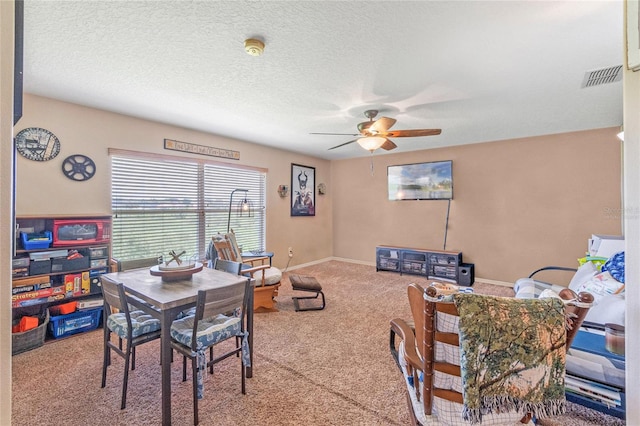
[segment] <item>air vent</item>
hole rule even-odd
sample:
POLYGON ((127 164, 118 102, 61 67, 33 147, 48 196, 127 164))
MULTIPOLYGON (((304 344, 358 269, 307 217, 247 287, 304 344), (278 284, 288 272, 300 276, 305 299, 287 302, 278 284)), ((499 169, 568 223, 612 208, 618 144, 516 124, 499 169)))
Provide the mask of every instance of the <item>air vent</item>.
POLYGON ((610 67, 586 72, 581 86, 582 88, 591 87, 603 84, 615 82, 622 80, 622 65, 618 65, 610 67))

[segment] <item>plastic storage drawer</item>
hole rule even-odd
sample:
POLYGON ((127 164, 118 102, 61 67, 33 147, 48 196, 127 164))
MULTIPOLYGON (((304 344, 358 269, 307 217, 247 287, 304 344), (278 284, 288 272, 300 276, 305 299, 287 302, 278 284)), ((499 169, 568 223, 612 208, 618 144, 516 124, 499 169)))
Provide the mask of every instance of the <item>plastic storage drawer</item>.
POLYGON ((20 232, 23 248, 26 250, 44 249, 49 248, 52 242, 52 233, 49 231, 45 231, 41 233, 30 233, 20 232))
POLYGON ((52 337, 58 338, 83 332, 96 329, 99 325, 102 317, 102 306, 94 309, 89 309, 72 313, 67 315, 51 316, 49 324, 49 330, 52 337))

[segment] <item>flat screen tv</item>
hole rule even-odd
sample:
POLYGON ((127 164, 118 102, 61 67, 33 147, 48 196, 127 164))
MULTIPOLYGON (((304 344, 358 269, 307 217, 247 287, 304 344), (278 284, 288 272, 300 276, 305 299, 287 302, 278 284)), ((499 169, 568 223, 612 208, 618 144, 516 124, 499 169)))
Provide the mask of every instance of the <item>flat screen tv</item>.
POLYGON ((448 161, 428 162, 411 164, 388 166, 388 200, 453 200, 452 161, 448 161))

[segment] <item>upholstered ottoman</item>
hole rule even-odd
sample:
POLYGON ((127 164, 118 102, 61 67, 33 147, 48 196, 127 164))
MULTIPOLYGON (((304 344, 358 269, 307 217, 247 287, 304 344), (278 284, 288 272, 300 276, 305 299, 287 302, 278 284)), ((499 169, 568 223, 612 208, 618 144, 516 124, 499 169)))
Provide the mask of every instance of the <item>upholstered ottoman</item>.
POLYGON ((289 277, 293 290, 300 291, 311 292, 315 293, 315 296, 301 297, 292 297, 293 301, 294 301, 295 311, 320 310, 324 309, 325 305, 325 297, 320 284, 315 277, 290 274, 289 277), (317 299, 320 294, 322 297, 322 302, 321 306, 301 308, 299 304, 299 300, 308 299, 317 299))

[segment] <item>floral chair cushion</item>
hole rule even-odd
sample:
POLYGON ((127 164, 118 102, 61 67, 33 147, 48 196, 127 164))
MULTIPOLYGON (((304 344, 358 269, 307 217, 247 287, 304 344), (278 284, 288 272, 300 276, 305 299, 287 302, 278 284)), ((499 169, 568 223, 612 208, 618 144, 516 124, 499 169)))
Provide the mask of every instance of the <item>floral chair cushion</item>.
MULTIPOLYGON (((196 335, 197 345, 196 353, 198 369, 197 376, 197 395, 198 399, 202 399, 204 394, 204 382, 202 373, 206 365, 205 350, 209 347, 234 336, 242 338, 242 363, 247 367, 251 365, 248 338, 248 333, 243 331, 241 325, 241 317, 234 315, 228 316, 220 314, 215 317, 203 319, 199 321, 196 335)), ((195 317, 193 314, 173 321, 170 331, 171 337, 178 342, 188 347, 192 347, 193 331, 195 317)))
MULTIPOLYGON (((137 310, 130 312, 130 314, 132 325, 132 337, 135 338, 142 335, 156 331, 160 329, 160 321, 142 311, 137 310)), ((107 321, 107 328, 123 339, 127 338, 127 330, 128 326, 125 314, 122 311, 108 316, 107 321)))
MULTIPOLYGON (((205 348, 234 336, 241 335, 241 329, 240 318, 235 316, 226 316, 221 314, 213 318, 204 319, 199 322, 196 338, 197 339, 199 348, 205 348)), ((192 342, 194 319, 194 315, 190 315, 173 322, 170 332, 172 338, 184 345, 190 347, 192 342)))

